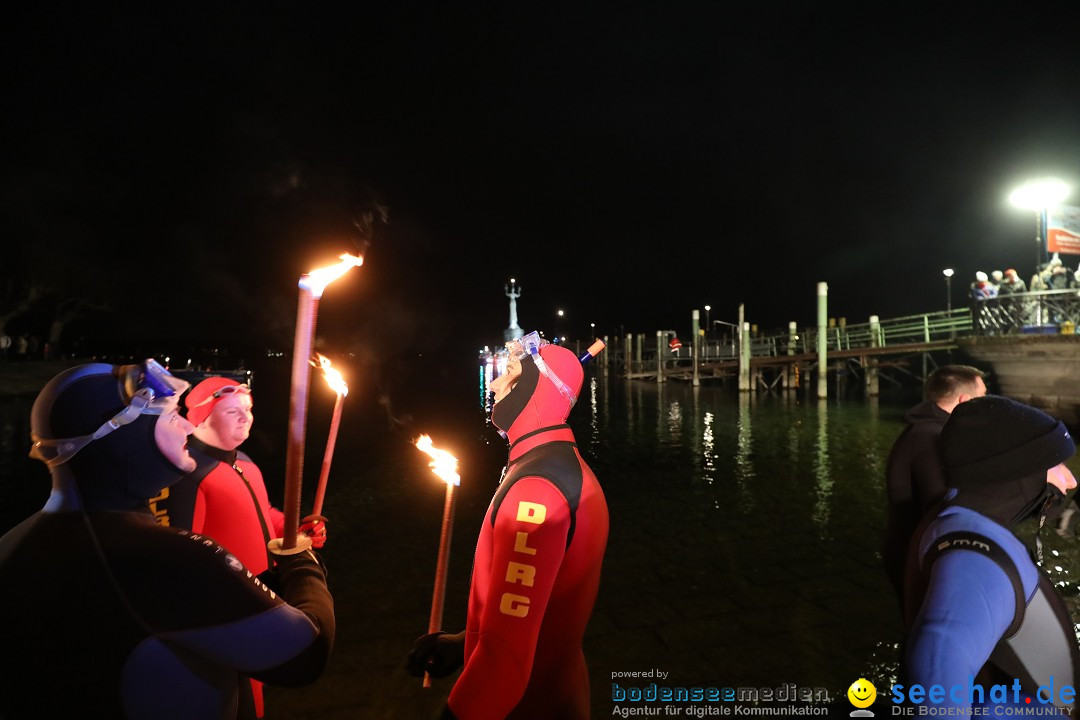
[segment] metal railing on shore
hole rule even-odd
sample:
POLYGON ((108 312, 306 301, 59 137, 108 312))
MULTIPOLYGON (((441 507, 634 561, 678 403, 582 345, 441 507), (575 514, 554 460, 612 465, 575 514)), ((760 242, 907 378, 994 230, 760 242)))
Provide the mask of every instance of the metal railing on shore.
POLYGON ((1073 288, 1019 293, 975 300, 974 305, 974 333, 980 335, 999 335, 1023 333, 1060 334, 1072 334, 1080 320, 1080 290, 1073 288))

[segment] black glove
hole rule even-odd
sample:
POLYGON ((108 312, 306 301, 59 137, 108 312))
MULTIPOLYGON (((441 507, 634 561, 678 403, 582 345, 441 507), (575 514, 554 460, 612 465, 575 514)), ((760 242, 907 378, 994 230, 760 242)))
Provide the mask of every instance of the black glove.
POLYGON ((422 636, 415 641, 406 663, 406 672, 415 677, 421 677, 426 671, 432 678, 445 678, 464 664, 464 632, 453 635, 440 631, 422 636))

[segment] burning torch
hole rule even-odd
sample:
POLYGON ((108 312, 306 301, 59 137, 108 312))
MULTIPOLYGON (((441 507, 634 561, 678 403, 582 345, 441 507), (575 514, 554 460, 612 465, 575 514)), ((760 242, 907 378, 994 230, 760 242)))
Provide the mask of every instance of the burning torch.
MULTIPOLYGON (((454 504, 454 488, 460 484, 460 476, 457 471, 458 460, 448 452, 434 447, 430 436, 422 435, 415 442, 416 447, 427 454, 432 458, 429 464, 435 474, 446 483, 446 491, 431 611, 429 621, 429 633, 437 632, 441 626, 445 593, 445 585, 452 531, 454 504)), ((425 673, 422 687, 430 687, 430 676, 425 673)))
POLYGON ((337 393, 333 410, 323 462, 315 496, 312 514, 316 516, 322 515, 323 502, 341 417, 344 397, 348 394, 348 387, 340 371, 333 367, 329 359, 317 353, 316 357, 328 386, 337 393))
POLYGON ((315 270, 300 277, 297 321, 294 341, 286 467, 284 507, 284 527, 280 553, 287 554, 298 552, 296 545, 300 509, 310 370, 310 360, 316 322, 318 302, 327 285, 343 275, 350 269, 362 265, 363 259, 346 253, 341 255, 339 264, 315 270))

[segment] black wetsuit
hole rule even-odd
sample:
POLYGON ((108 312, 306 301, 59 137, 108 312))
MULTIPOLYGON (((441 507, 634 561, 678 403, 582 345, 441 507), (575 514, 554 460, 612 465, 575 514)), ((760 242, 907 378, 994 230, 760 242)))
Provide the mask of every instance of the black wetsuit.
POLYGON ((250 692, 238 671, 273 684, 298 685, 314 681, 325 666, 334 634, 333 608, 322 568, 310 552, 279 559, 280 595, 265 586, 233 556, 207 537, 156 525, 149 512, 38 512, 0 539, 0 617, 0 642, 14 662, 0 681, 0 718, 200 718, 236 718, 239 693, 250 692))
POLYGON ((886 473, 887 511, 886 528, 882 544, 882 554, 887 574, 902 606, 904 590, 905 563, 910 540, 925 513, 943 498, 948 488, 938 446, 940 433, 950 414, 928 400, 911 409, 904 415, 908 425, 895 442, 889 456, 886 473))

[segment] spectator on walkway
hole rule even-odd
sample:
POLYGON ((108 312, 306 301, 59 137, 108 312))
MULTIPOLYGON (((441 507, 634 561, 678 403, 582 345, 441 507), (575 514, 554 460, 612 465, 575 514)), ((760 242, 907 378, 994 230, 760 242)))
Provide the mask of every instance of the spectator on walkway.
POLYGON ((1027 288, 1025 283, 1014 268, 1010 268, 1005 271, 999 290, 999 295, 1008 295, 1026 292, 1027 288))
POLYGON ((1049 290, 1062 290, 1076 287, 1076 282, 1074 277, 1064 265, 1059 264, 1053 267, 1047 283, 1049 290))
POLYGON ((996 297, 997 293, 996 287, 991 284, 986 273, 979 270, 976 274, 976 280, 970 285, 970 295, 975 301, 996 297))

